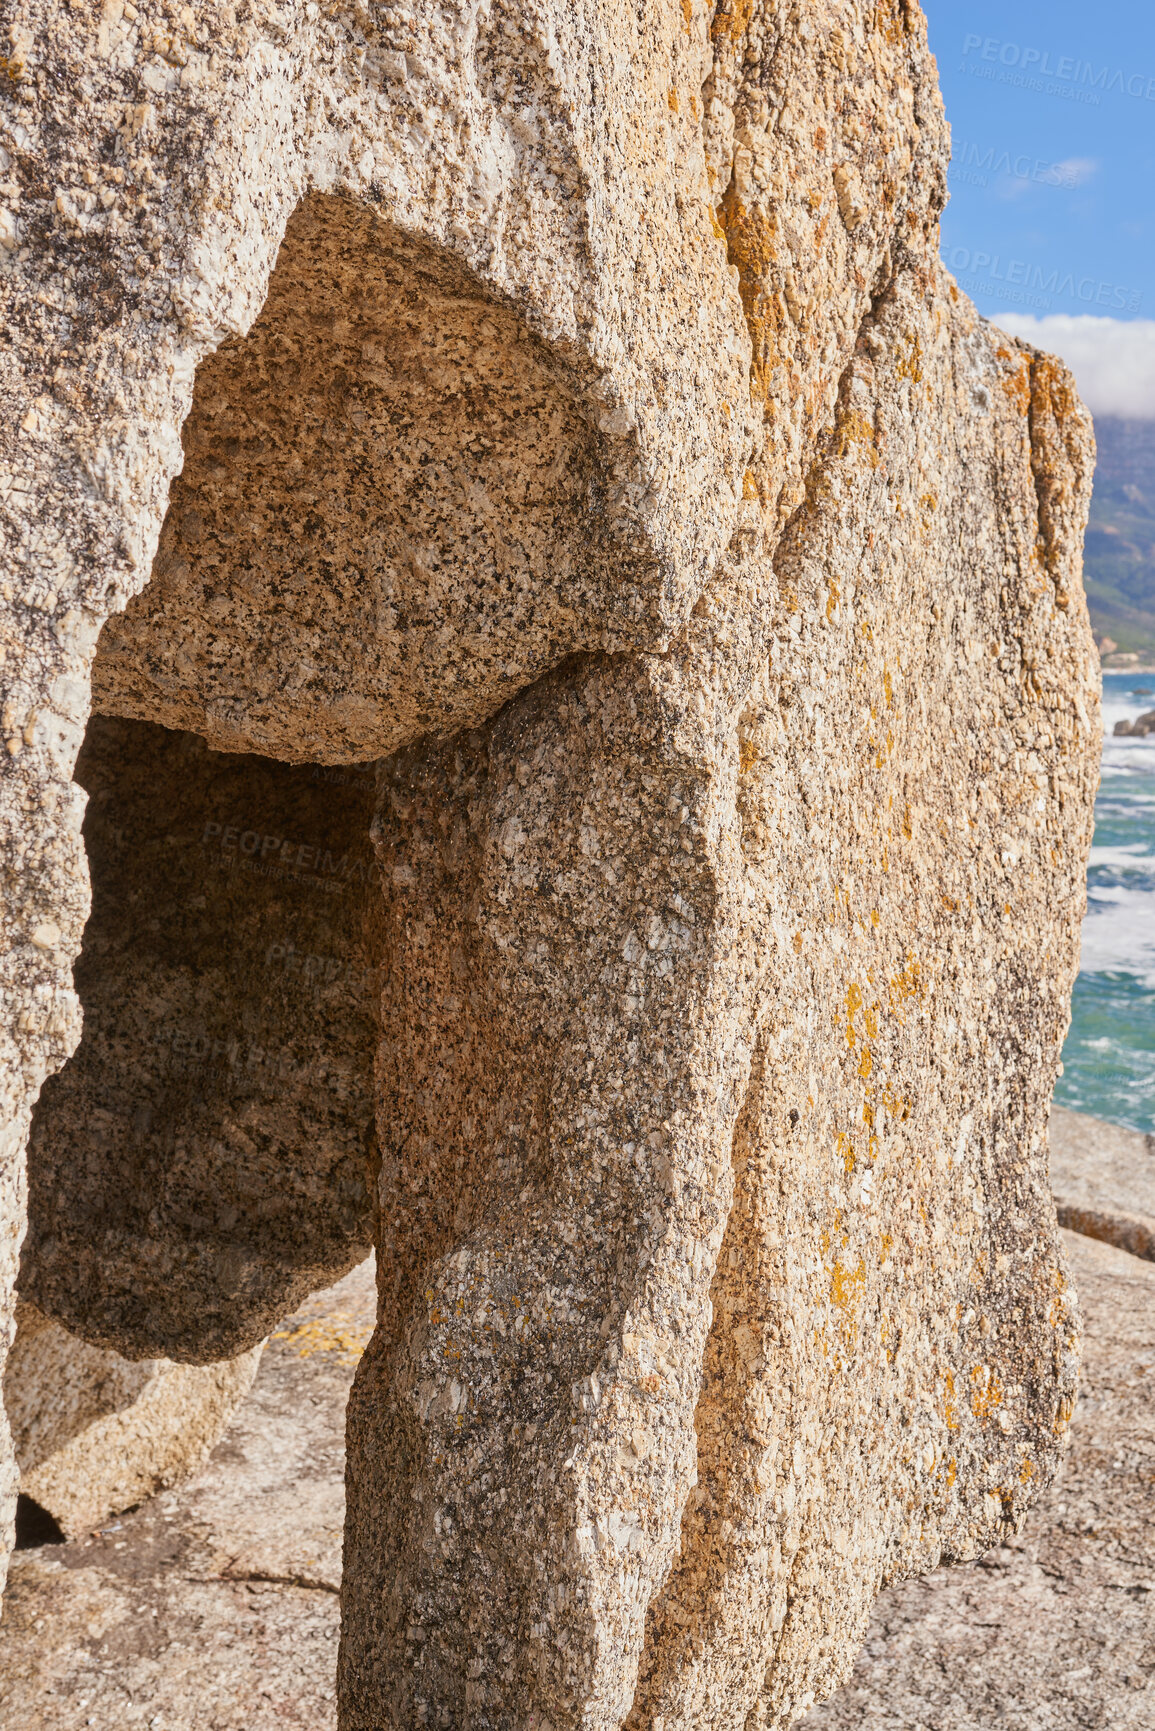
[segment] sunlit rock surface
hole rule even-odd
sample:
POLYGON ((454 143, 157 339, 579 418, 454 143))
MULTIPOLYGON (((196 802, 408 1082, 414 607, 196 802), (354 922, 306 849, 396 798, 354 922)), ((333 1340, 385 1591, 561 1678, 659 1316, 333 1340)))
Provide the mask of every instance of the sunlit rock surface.
POLYGON ((972 1556, 1014 1531, 1063 1449, 1075 1388, 1078 1330, 1046 1179, 1045 1114, 1068 1016, 1098 745, 1097 664, 1087 625, 1079 558, 1094 456, 1089 420, 1058 365, 982 322, 938 261, 947 140, 922 18, 913 1, 703 8, 553 0, 426 16, 340 3, 197 8, 100 16, 33 0, 11 38, 3 438, 9 1274, 23 1229, 23 1149, 29 1139, 31 1217, 22 1281, 49 1315, 135 1357, 226 1359, 359 1255, 371 1228, 378 1252, 378 1329, 358 1371, 351 1407, 341 1687, 342 1726, 787 1726, 847 1675, 881 1583, 972 1556), (274 962, 337 959, 321 997, 292 993, 274 962), (322 871, 330 821, 364 869, 322 871), (108 798, 81 835, 85 753, 108 798), (193 1076, 171 1062, 177 1030, 212 1060, 193 1076))

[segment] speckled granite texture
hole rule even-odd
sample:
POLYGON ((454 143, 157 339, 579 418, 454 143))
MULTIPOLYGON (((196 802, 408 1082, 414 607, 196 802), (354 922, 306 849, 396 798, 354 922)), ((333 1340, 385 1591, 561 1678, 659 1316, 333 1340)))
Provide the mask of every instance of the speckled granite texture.
POLYGON ((875 1606, 863 1651, 844 1690, 804 1720, 806 1731, 1016 1731, 1146 1731, 1155 1721, 1155 1415, 1150 1391, 1155 1368, 1155 1268, 1123 1252, 1067 1231, 1062 1236, 1086 1322, 1083 1383, 1072 1425, 1072 1446, 1057 1480, 1029 1515, 1024 1528, 971 1567, 947 1570, 886 1590, 875 1606))
POLYGON ((178 1365, 164 1359, 132 1361, 82 1341, 26 1303, 18 1305, 16 1335, 6 1363, 2 1397, 12 1430, 22 1493, 49 1514, 67 1537, 76 1537, 192 1474, 219 1441, 251 1385, 262 1353, 259 1345, 234 1360, 204 1366, 178 1365))
POLYGON ((1015 1530, 1065 1447, 1079 1341, 1047 1184, 1044 1128, 1075 964, 1099 736, 1097 674, 1079 576, 1094 445, 1066 371, 981 322, 937 260, 948 138, 915 0, 702 1, 456 0, 433 14, 349 1, 84 7, 25 0, 5 55, 4 374, 4 822, 8 1274, 22 1233, 24 1142, 45 1079, 29 1147, 32 1224, 22 1277, 43 1311, 134 1357, 227 1358, 376 1239, 381 1311, 351 1398, 341 1727, 786 1727, 846 1676, 880 1584, 974 1555, 1015 1530), (135 769, 89 819, 94 922, 74 767, 92 702, 94 763, 114 724, 135 769), (273 961, 337 963, 319 999, 287 989, 273 961), (332 803, 298 824, 286 764, 332 803), (190 1078, 170 1030, 212 1060, 190 1078), (68 1072, 86 993, 99 1010, 68 1072))

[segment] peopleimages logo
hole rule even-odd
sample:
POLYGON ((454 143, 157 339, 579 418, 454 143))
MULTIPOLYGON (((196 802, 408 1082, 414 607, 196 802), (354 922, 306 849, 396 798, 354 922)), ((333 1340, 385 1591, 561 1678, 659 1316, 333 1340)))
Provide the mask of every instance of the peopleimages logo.
POLYGON ((1060 95, 1092 105, 1099 104, 1104 93, 1122 95, 1136 100, 1155 101, 1155 76, 1129 72, 1106 65, 1099 66, 1075 56, 1053 56, 1051 51, 969 33, 964 39, 963 51, 964 71, 1021 87, 1060 95))
POLYGON ((1058 162, 1038 158, 1022 152, 1015 154, 1004 148, 960 142, 953 145, 950 172, 952 179, 986 188, 995 177, 1004 176, 1021 183, 1030 183, 1072 190, 1084 185, 1096 165, 1083 159, 1070 159, 1058 162))
POLYGON ((1000 255, 958 246, 952 248, 945 261, 968 294, 984 293, 1018 304, 1049 310, 1054 298, 1068 298, 1105 311, 1136 313, 1141 309, 1142 291, 1087 276, 1077 277, 1072 272, 1044 267, 1013 259, 1003 261, 1000 255))

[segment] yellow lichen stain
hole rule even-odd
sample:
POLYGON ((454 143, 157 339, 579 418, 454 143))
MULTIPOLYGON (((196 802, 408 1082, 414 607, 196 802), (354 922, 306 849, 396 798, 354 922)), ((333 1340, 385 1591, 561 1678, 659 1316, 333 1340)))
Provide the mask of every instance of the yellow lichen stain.
MULTIPOLYGON (((1024 417, 1028 414, 1031 404, 1031 392, 1030 369, 1025 356, 1015 372, 1002 380, 1002 389, 1008 399, 1024 417)), ((998 358, 1009 361, 1013 358, 1006 350, 999 349, 998 358)))
POLYGON ((741 774, 748 774, 760 757, 757 747, 751 741, 744 739, 739 742, 739 764, 741 774))
POLYGON ((829 589, 825 615, 828 623, 832 623, 839 603, 840 593, 837 587, 832 581, 829 585, 829 589))
POLYGON ((855 982, 851 982, 847 989, 845 1000, 846 1004, 847 1034, 848 1042, 853 1048, 857 1038, 853 1025, 854 1016, 862 1006, 863 1000, 861 989, 855 982))
POLYGON ((971 1385, 970 1400, 971 1409, 979 1422, 985 1424, 990 1415, 1003 1404, 1003 1389, 996 1373, 988 1366, 979 1364, 973 1367, 970 1374, 971 1385))
POLYGON ((944 1423, 949 1431, 957 1431, 960 1427, 960 1421, 957 1403, 953 1372, 947 1371, 944 1377, 943 1410, 944 1423))
POLYGON ((855 446, 865 447, 868 460, 872 469, 877 469, 882 459, 877 448, 875 428, 860 411, 852 410, 843 415, 838 422, 835 437, 835 452, 838 457, 846 457, 855 446))
POLYGON ((846 1174, 851 1175, 855 1169, 856 1159, 851 1138, 847 1132, 838 1132, 836 1144, 836 1157, 842 1160, 846 1174))
POLYGON ((857 1072, 860 1078, 864 1079, 870 1076, 872 1067, 872 1055, 869 1048, 864 1047, 862 1053, 861 1061, 857 1072))
POLYGON ((849 1270, 840 1262, 836 1262, 831 1274, 831 1301, 835 1308, 849 1314, 856 1308, 865 1292, 866 1273, 864 1261, 859 1260, 856 1269, 849 1270))
POLYGON ((685 25, 688 31, 692 29, 693 23, 693 9, 692 0, 682 0, 682 12, 685 25))
POLYGON ((679 104, 676 90, 672 85, 668 92, 668 107, 672 113, 677 114, 680 112, 679 104))
POLYGON ((888 992, 891 1010, 897 1017, 901 1025, 906 1025, 903 1009, 906 1003, 912 1000, 919 1001, 923 996, 926 989, 920 964, 912 957, 908 955, 907 967, 888 981, 888 992))
POLYGON ((900 356, 896 369, 896 377, 909 379, 914 383, 921 383, 923 378, 922 360, 923 356, 921 341, 916 333, 910 333, 902 339, 900 346, 900 356))
POLYGON ((341 1311, 326 1317, 308 1319, 294 1328, 274 1332, 273 1339, 284 1343, 286 1349, 303 1358, 319 1353, 337 1352, 339 1364, 355 1365, 362 1355, 373 1332, 373 1324, 358 1324, 348 1312, 341 1311))
POLYGON ((1028 1485, 1037 1474, 1036 1464, 1028 1458, 1024 1458, 1020 1469, 1019 1480, 1020 1485, 1028 1485))
POLYGON ((801 954, 803 947, 803 932, 800 930, 793 935, 792 945, 796 953, 801 954))
POLYGON ((760 499, 760 493, 757 478, 752 470, 748 468, 744 471, 742 494, 744 500, 756 500, 760 499))
MULTIPOLYGON (((749 25, 754 10, 754 0, 723 0, 714 16, 710 33, 715 42, 728 37, 735 45, 741 42, 749 25)), ((683 0, 684 7, 688 0, 683 0)))
POLYGON ((911 1116, 913 1109, 912 1102, 900 1094, 891 1083, 887 1082, 882 1090, 881 1097, 888 1113, 891 1117, 901 1122, 906 1122, 911 1116))

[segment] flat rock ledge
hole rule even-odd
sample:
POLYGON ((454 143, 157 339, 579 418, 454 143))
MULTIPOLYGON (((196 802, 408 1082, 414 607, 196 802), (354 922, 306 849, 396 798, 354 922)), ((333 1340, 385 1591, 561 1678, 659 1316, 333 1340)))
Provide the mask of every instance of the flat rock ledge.
POLYGON ((13 1556, 0 1631, 0 1724, 28 1731, 105 1731, 139 1725, 162 1731, 327 1731, 336 1724, 335 1680, 344 1499, 344 1414, 354 1366, 373 1327, 375 1297, 372 1259, 328 1291, 315 1296, 270 1339, 250 1395, 205 1468, 187 1483, 67 1544, 19 1550, 13 1556))
MULTIPOLYGON (((191 1482, 77 1542, 16 1553, 0 1629, 0 1721, 32 1731, 112 1730, 139 1724, 165 1731, 330 1731, 337 1724, 334 1686, 343 1501, 343 1410, 353 1362, 374 1321, 372 1263, 367 1263, 288 1321, 269 1344, 250 1397, 206 1468, 191 1482)), ((952 1568, 883 1592, 850 1685, 803 1721, 809 1731, 956 1731, 1043 1731, 1070 1726, 1147 1731, 1155 1716, 1155 1424, 1149 1384, 1155 1372, 1155 1265, 1068 1231, 1063 1240, 1086 1320, 1085 1368, 1071 1451, 1060 1479, 1029 1516, 1021 1535, 970 1566, 952 1568)))

